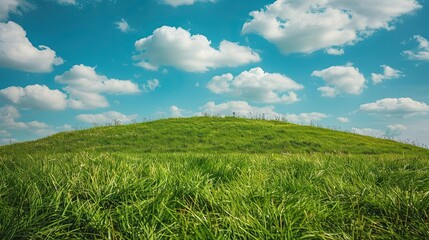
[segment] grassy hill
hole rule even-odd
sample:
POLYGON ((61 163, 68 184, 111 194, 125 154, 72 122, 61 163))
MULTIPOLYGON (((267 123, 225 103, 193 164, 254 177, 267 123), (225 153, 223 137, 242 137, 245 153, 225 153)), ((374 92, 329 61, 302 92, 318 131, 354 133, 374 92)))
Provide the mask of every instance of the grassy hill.
POLYGON ((304 126, 276 121, 255 120, 231 117, 227 118, 196 117, 194 118, 184 118, 168 119, 128 125, 92 128, 88 130, 65 132, 37 141, 17 144, 0 148, 0 154, 15 154, 19 152, 30 153, 62 153, 86 150, 101 152, 154 153, 188 152, 197 153, 329 153, 357 154, 406 153, 427 153, 427 150, 417 147, 392 141, 309 126, 304 126))
POLYGON ((170 119, 121 126, 99 127, 86 130, 61 133, 41 140, 0 147, 0 239, 204 239, 429 239, 429 150, 396 142, 318 128, 279 122, 233 118, 199 118, 170 119))

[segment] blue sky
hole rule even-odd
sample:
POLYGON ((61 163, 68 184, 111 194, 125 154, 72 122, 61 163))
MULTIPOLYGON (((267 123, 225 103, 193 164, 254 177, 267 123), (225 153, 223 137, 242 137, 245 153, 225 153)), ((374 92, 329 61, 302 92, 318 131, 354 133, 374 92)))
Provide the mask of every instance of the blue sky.
POLYGON ((244 116, 264 114, 268 118, 281 118, 301 124, 316 124, 367 135, 415 141, 429 146, 429 30, 425 24, 429 21, 429 2, 424 0, 321 0, 307 1, 285 0, 254 1, 242 0, 131 0, 127 1, 111 0, 1 0, 0 5, 0 144, 36 139, 61 131, 118 121, 122 123, 167 117, 186 117, 206 113, 214 115, 230 115, 234 112, 244 116))

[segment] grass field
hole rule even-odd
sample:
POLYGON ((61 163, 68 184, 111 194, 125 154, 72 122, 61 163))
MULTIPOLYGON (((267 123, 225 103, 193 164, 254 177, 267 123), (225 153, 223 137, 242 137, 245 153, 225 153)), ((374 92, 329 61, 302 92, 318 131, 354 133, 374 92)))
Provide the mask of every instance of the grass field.
POLYGON ((429 151, 410 145, 324 129, 278 122, 232 118, 202 118, 171 119, 121 126, 96 128, 59 134, 37 141, 0 147, 0 239, 235 239, 429 239, 429 151))

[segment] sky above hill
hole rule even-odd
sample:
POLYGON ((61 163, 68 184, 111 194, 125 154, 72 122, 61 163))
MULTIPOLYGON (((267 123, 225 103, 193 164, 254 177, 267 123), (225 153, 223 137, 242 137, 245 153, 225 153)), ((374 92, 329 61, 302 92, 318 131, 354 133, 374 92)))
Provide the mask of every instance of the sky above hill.
POLYGON ((257 0, 126 0, 0 0, 0 144, 37 139, 57 132, 89 127, 95 124, 126 123, 171 117, 185 117, 204 114, 275 118, 303 124, 314 124, 367 135, 413 141, 429 146, 429 27, 429 2, 425 0, 257 0))

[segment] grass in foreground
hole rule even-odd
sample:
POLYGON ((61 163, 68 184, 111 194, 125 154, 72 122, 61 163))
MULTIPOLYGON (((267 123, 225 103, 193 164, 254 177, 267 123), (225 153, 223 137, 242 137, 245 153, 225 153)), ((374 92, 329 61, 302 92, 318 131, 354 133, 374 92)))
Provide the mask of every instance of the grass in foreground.
POLYGON ((203 118, 171 119, 121 126, 96 128, 59 134, 36 141, 0 147, 0 239, 258 239, 429 239, 429 150, 391 141, 313 127, 279 122, 230 118, 203 118))
POLYGON ((0 239, 22 238, 29 239, 74 239, 79 238, 100 239, 163 239, 167 238, 208 239, 275 239, 429 239, 429 162, 427 158, 397 155, 380 155, 374 156, 358 155, 310 154, 283 155, 279 154, 207 154, 183 153, 161 154, 102 154, 86 152, 77 153, 42 155, 17 159, 7 156, 0 158, 0 239))

